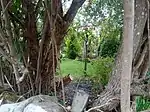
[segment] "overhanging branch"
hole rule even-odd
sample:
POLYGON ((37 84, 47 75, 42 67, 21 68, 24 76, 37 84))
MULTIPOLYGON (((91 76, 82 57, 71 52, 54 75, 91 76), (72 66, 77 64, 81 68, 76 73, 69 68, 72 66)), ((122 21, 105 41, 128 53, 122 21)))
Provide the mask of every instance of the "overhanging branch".
POLYGON ((71 5, 69 9, 65 15, 64 16, 64 22, 65 20, 68 26, 73 20, 78 10, 83 4, 86 0, 73 0, 71 5))

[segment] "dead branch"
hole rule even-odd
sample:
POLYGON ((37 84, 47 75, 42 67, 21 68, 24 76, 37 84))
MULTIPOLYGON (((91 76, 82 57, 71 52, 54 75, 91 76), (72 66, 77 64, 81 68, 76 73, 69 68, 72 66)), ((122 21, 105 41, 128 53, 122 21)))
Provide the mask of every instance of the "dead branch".
POLYGON ((12 86, 9 82, 6 76, 4 74, 4 77, 6 81, 12 90, 14 93, 15 91, 12 86))
MULTIPOLYGON (((105 103, 105 104, 94 107, 93 107, 86 111, 86 112, 90 112, 90 111, 99 109, 105 106, 109 105, 112 100, 120 100, 117 98, 113 98, 109 100, 105 103)), ((98 111, 102 112, 104 111, 100 110, 98 111)))

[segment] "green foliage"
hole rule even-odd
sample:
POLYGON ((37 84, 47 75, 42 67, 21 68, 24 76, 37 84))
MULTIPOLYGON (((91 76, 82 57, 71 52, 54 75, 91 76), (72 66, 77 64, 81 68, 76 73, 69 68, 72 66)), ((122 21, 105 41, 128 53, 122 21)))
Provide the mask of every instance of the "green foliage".
MULTIPOLYGON (((24 9, 22 8, 22 5, 20 0, 12 0, 12 7, 10 7, 11 8, 10 10, 12 10, 10 12, 13 13, 11 15, 13 14, 14 15, 14 17, 11 17, 13 25, 15 23, 16 19, 19 19, 17 20, 20 23, 20 26, 22 23, 20 21, 22 21, 24 19, 24 13, 23 12, 24 9), (14 18, 15 17, 15 18, 14 18), (19 20, 19 21, 18 20, 19 20)), ((18 28, 16 25, 15 28, 18 28)), ((15 29, 16 30, 16 29, 15 29)), ((19 30, 18 31, 19 31, 19 30)))
POLYGON ((107 58, 98 58, 98 59, 93 61, 92 64, 93 62, 94 74, 91 76, 90 76, 93 80, 94 78, 94 81, 99 83, 99 82, 104 86, 107 84, 110 76, 110 72, 111 73, 114 62, 114 59, 109 57, 105 57, 107 58))
POLYGON ((144 97, 139 96, 137 97, 136 98, 136 108, 137 112, 139 112, 145 110, 150 109, 150 100, 148 98, 144 98, 144 97))
POLYGON ((120 44, 118 39, 114 38, 108 38, 104 39, 102 42, 101 40, 100 47, 100 51, 99 49, 100 55, 100 56, 104 57, 108 57, 106 56, 111 57, 115 57, 118 50, 119 44, 120 44))
MULTIPOLYGON (((94 34, 92 30, 90 29, 89 29, 85 31, 84 34, 85 35, 89 36, 88 37, 88 47, 87 45, 88 54, 86 55, 91 56, 92 56, 92 54, 98 53, 94 51, 98 50, 97 49, 98 44, 99 46, 99 38, 95 35, 94 34)), ((85 36, 84 37, 85 39, 85 36)))
POLYGON ((21 1, 19 0, 13 0, 12 12, 13 11, 15 13, 17 13, 18 10, 20 10, 21 1))
POLYGON ((82 19, 83 24, 89 24, 89 23, 95 26, 96 25, 97 25, 101 24, 101 20, 102 22, 105 18, 110 17, 112 22, 119 26, 121 26, 123 23, 123 1, 121 0, 112 0, 114 1, 108 0, 90 0, 90 4, 89 2, 87 6, 85 3, 83 10, 80 11, 78 15, 81 16, 83 16, 83 18, 77 16, 78 18, 76 19, 82 19))
POLYGON ((100 44, 98 49, 100 56, 105 57, 109 56, 110 57, 115 57, 116 54, 118 50, 120 43, 121 32, 120 28, 117 27, 111 23, 110 24, 110 20, 108 19, 106 19, 102 25, 101 34, 100 36, 101 38, 100 44))
POLYGON ((79 37, 78 33, 73 27, 69 29, 71 30, 69 31, 67 37, 65 37, 65 41, 66 49, 65 47, 66 54, 69 59, 75 59, 77 57, 81 50, 81 48, 78 37, 79 37))

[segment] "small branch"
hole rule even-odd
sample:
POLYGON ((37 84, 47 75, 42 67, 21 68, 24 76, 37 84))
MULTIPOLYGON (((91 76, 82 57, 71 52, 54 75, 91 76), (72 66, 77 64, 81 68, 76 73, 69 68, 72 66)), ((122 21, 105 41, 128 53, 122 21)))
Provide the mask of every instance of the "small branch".
POLYGON ((13 0, 10 0, 3 11, 1 16, 2 16, 6 13, 5 12, 12 1, 13 0))
POLYGON ((112 100, 118 100, 118 98, 113 98, 109 100, 105 103, 105 104, 94 107, 93 107, 86 111, 84 112, 89 112, 93 110, 97 110, 97 108, 100 112, 104 112, 103 111, 99 109, 105 106, 109 105, 112 100))
POLYGON ((4 74, 4 77, 6 81, 12 90, 14 93, 15 91, 12 86, 9 82, 6 76, 4 74))
POLYGON ((16 104, 21 98, 25 98, 23 97, 28 94, 33 90, 29 90, 28 92, 22 95, 17 99, 16 104))

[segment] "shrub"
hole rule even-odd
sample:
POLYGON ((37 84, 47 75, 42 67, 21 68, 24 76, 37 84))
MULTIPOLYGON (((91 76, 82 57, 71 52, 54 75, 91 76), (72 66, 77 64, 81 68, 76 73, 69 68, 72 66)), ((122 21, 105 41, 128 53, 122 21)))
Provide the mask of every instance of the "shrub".
POLYGON ((81 47, 79 42, 78 37, 79 36, 77 30, 76 32, 73 28, 71 29, 70 30, 70 31, 66 38, 65 39, 65 51, 67 58, 71 59, 75 59, 77 57, 81 50, 81 47))
POLYGON ((77 41, 75 37, 71 37, 69 42, 68 42, 66 50, 66 54, 69 59, 75 59, 77 57, 80 50, 79 46, 78 45, 77 41))
POLYGON ((137 112, 143 111, 149 109, 150 109, 150 102, 149 98, 145 98, 145 97, 138 96, 137 98, 136 96, 136 108, 137 112))
POLYGON ((94 79, 93 80, 97 82, 98 83, 100 83, 104 86, 107 84, 110 76, 110 74, 112 70, 114 59, 115 58, 109 58, 111 57, 101 58, 103 57, 99 58, 95 60, 92 62, 94 70, 94 74, 90 77, 94 79))
POLYGON ((119 26, 112 23, 110 18, 106 18, 108 19, 104 20, 104 22, 102 22, 102 27, 100 37, 101 38, 98 50, 100 56, 105 57, 115 57, 115 56, 117 52, 121 41, 122 33, 122 28, 119 26))
POLYGON ((100 56, 105 57, 115 57, 116 54, 118 50, 118 48, 120 44, 120 40, 117 38, 106 38, 102 40, 99 47, 99 52, 100 56))

